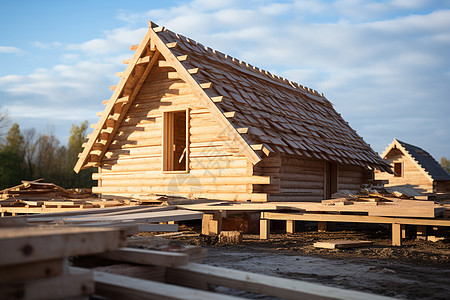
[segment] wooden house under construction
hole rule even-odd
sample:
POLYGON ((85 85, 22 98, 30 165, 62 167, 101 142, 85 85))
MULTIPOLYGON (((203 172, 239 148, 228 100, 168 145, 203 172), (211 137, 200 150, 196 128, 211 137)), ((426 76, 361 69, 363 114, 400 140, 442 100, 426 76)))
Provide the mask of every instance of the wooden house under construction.
POLYGON ((98 172, 92 176, 99 184, 93 190, 104 195, 147 197, 154 194, 238 201, 320 201, 339 189, 355 190, 373 178, 373 170, 378 169, 389 172, 390 168, 363 140, 333 108, 332 104, 321 93, 280 77, 202 45, 190 39, 150 23, 150 28, 140 44, 130 48, 136 52, 131 60, 123 61, 129 65, 124 72, 118 74, 121 78, 110 99, 105 101, 106 107, 88 140, 75 167, 76 172, 88 167, 98 167, 98 172))
POLYGON ((410 185, 420 193, 429 194, 450 194, 450 176, 430 154, 424 150, 416 146, 395 139, 385 150, 381 155, 391 166, 395 173, 391 174, 380 172, 376 172, 374 177, 378 180, 387 180, 390 186, 410 185))

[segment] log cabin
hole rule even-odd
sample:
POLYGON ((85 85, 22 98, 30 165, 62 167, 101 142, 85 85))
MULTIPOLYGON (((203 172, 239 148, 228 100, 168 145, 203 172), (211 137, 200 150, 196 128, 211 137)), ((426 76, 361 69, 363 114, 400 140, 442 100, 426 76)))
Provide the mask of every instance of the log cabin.
POLYGON ((320 201, 339 189, 356 190, 364 183, 372 180, 374 168, 390 172, 390 168, 349 125, 321 93, 214 50, 183 36, 149 22, 149 29, 140 44, 129 48, 135 52, 133 58, 123 62, 128 65, 125 71, 117 74, 121 78, 110 99, 103 102, 106 106, 88 139, 74 169, 78 173, 82 168, 97 167, 99 172, 93 174, 93 179, 99 182, 93 191, 101 194, 143 198, 159 195, 179 196, 194 199, 203 198, 234 201, 320 201))
POLYGON ((446 194, 450 194, 450 174, 426 151, 419 147, 394 139, 381 155, 391 166, 395 173, 392 174, 376 171, 374 179, 388 181, 387 186, 392 186, 411 185, 417 191, 423 194, 434 194, 439 193, 446 194))

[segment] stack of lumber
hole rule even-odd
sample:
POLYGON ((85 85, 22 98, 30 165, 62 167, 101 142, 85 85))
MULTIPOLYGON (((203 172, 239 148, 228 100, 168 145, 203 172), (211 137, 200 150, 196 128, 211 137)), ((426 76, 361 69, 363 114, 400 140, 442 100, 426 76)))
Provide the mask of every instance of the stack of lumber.
POLYGON ((144 206, 123 206, 107 208, 101 208, 68 212, 45 214, 26 216, 27 222, 33 224, 56 224, 87 227, 118 227, 125 228, 134 227, 135 231, 143 232, 154 231, 163 231, 165 232, 178 230, 178 225, 174 222, 191 220, 202 219, 203 213, 189 210, 177 209, 176 206, 144 206))
MULTIPOLYGON (((201 248, 197 247, 176 251, 159 251, 126 247, 124 234, 122 230, 104 228, 30 227, 0 227, 0 299, 76 299, 89 296, 105 299, 243 299, 211 291, 215 286, 219 286, 287 299, 389 299, 385 297, 323 286, 315 284, 211 266, 193 262, 193 254, 201 248), (89 263, 79 263, 93 256, 97 256, 89 263)), ((3 219, 0 226, 6 223, 3 219)))
POLYGON ((39 227, 4 227, 0 228, 0 299, 66 299, 86 296, 95 292, 92 272, 85 270, 73 270, 69 268, 68 257, 88 254, 99 253, 116 249, 125 244, 125 237, 122 231, 115 229, 95 228, 39 227))
POLYGON ((82 209, 93 208, 100 208, 127 205, 137 205, 141 202, 131 199, 101 199, 92 194, 90 189, 65 189, 53 183, 44 183, 39 180, 33 181, 22 181, 21 185, 16 186, 0 191, 0 210, 3 216, 7 213, 14 215, 18 213, 36 213, 59 212, 73 211, 82 209))
POLYGON ((61 199, 68 198, 72 198, 76 199, 81 198, 87 198, 92 197, 90 189, 71 189, 69 190, 61 187, 53 183, 49 183, 39 182, 43 180, 41 178, 40 180, 30 181, 22 181, 22 184, 9 188, 0 191, 1 199, 5 199, 14 198, 18 199, 41 198, 45 199, 54 198, 61 199))

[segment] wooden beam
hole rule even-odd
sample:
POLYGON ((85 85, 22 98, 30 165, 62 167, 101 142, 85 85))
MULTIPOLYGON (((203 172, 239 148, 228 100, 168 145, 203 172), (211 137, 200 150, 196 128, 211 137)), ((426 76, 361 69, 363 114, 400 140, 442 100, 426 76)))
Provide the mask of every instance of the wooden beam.
POLYGON ((248 133, 248 128, 247 127, 245 128, 237 128, 237 131, 242 134, 244 134, 248 133))
POLYGON ((286 223, 286 231, 287 233, 291 233, 291 234, 295 233, 295 221, 293 220, 287 220, 286 223))
POLYGON ((135 278, 103 272, 94 271, 95 293, 101 296, 111 299, 189 299, 208 300, 212 299, 219 300, 223 300, 240 299, 231 296, 193 289, 180 286, 135 278))
POLYGON ((118 77, 123 77, 124 73, 123 71, 122 72, 118 72, 114 74, 118 77))
MULTIPOLYGON (((450 220, 438 219, 423 219, 387 217, 375 216, 347 215, 326 214, 300 213, 285 213, 265 212, 261 212, 261 218, 273 220, 287 220, 312 221, 337 222, 373 223, 378 223, 391 224, 393 223, 409 225, 419 225, 442 226, 450 226, 450 220)), ((282 206, 278 206, 278 209, 282 209, 282 206)))
POLYGON ((287 299, 309 299, 313 300, 340 299, 346 299, 386 300, 391 298, 360 292, 331 287, 302 281, 282 278, 229 269, 195 263, 191 263, 186 266, 167 269, 166 278, 167 282, 200 288, 211 285, 216 286, 222 286, 245 291, 287 299))
POLYGON ((88 254, 116 249, 124 243, 125 237, 122 231, 116 229, 102 228, 85 228, 49 227, 35 228, 32 230, 26 227, 12 229, 6 228, 0 228, 0 249, 2 249, 2 254, 0 257, 0 266, 25 263, 59 258, 78 255, 88 254))
POLYGON ((124 64, 131 64, 129 63, 133 60, 131 59, 126 59, 121 62, 124 64))
POLYGON ((136 64, 138 65, 140 64, 149 63, 151 58, 150 56, 144 56, 146 57, 139 58, 136 64))
POLYGON ((160 68, 167 67, 172 67, 169 62, 161 60, 159 61, 158 62, 158 67, 162 67, 160 68))
POLYGON ((136 51, 138 49, 139 45, 139 44, 135 45, 132 45, 129 47, 130 51, 136 51))
POLYGON ((396 223, 392 223, 392 245, 395 246, 401 246, 402 244, 402 239, 401 224, 396 223))
POLYGON ((260 222, 260 239, 265 240, 265 239, 269 239, 270 235, 270 220, 268 219, 261 219, 260 222))
POLYGON ((78 272, 73 275, 74 271, 57 277, 40 279, 28 280, 20 282, 8 283, 0 283, 0 299, 72 299, 76 298, 87 297, 95 291, 94 286, 93 275, 91 271, 87 270, 83 270, 83 272, 78 272))
POLYGON ((117 87, 117 85, 113 85, 115 86, 110 86, 109 89, 111 90, 115 90, 117 87))
POLYGON ((127 248, 121 248, 115 251, 99 254, 99 256, 112 260, 123 261, 140 264, 170 267, 186 265, 189 261, 189 256, 185 254, 173 252, 159 251, 143 249, 127 248))
POLYGON ((58 258, 56 259, 46 260, 29 263, 9 265, 5 266, 0 266, 0 282, 9 282, 16 281, 16 282, 25 280, 42 278, 41 279, 58 276, 63 274, 63 268, 66 267, 65 262, 66 260, 62 258, 58 258))

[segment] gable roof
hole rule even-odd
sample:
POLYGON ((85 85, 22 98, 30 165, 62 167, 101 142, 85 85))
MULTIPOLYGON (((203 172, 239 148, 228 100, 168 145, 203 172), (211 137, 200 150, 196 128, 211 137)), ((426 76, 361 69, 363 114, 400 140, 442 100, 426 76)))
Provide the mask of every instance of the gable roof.
POLYGON ((297 155, 341 163, 369 167, 391 172, 390 168, 348 124, 333 108, 332 104, 321 94, 316 91, 280 77, 202 45, 192 40, 149 22, 150 28, 130 62, 87 143, 75 167, 75 171, 97 164, 105 153, 118 127, 153 65, 174 67, 178 76, 190 86, 194 93, 213 115, 246 157, 255 165, 261 159, 259 150, 297 155))
POLYGON ((380 157, 385 158, 392 149, 395 148, 401 151, 406 156, 411 159, 414 164, 431 180, 450 180, 450 174, 444 170, 442 166, 427 152, 421 148, 395 139, 386 149, 380 157))

